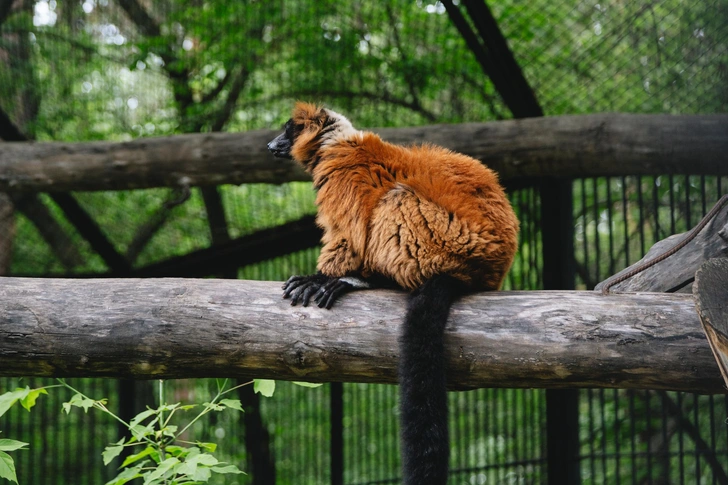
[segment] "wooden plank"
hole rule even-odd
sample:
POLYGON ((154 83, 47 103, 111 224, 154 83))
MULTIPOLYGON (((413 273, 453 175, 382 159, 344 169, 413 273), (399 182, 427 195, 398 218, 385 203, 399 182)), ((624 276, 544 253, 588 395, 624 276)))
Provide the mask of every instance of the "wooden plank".
POLYGON ((697 272, 693 291, 700 320, 725 382, 728 387, 728 258, 716 258, 705 262, 697 272))
MULTIPOLYGON (((293 380, 396 383, 399 327, 405 307, 405 293, 380 290, 361 291, 344 297, 334 310, 294 307, 281 298, 280 282, 191 279, 114 279, 94 280, 11 278, 0 278, 0 376, 95 376, 137 378, 237 377, 242 376, 293 380)), ((453 390, 484 387, 601 388, 645 388, 717 393, 726 391, 689 295, 636 294, 604 296, 593 292, 541 291, 537 292, 502 292, 468 295, 454 304, 446 332, 448 382, 453 390)))

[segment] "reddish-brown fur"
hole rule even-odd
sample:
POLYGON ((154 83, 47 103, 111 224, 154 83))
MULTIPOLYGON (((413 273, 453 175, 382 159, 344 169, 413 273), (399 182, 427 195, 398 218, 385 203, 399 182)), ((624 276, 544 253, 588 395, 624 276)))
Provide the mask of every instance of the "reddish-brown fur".
POLYGON ((376 134, 351 130, 323 143, 319 135, 329 115, 326 111, 312 104, 297 103, 293 112, 293 122, 304 127, 294 141, 291 155, 312 173, 315 186, 319 188, 317 198, 318 212, 317 221, 324 231, 318 269, 327 276, 341 276, 358 273, 365 277, 378 273, 392 279, 405 289, 415 289, 434 274, 448 274, 460 280, 471 290, 497 290, 512 262, 517 246, 518 221, 495 173, 473 158, 433 145, 405 147, 384 142, 376 134))

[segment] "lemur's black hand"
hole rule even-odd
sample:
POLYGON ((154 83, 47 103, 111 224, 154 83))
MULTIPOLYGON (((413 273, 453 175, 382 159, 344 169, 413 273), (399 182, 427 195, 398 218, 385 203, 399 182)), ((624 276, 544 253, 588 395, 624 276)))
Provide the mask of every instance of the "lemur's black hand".
POLYGON ((330 309, 338 298, 344 294, 357 289, 369 288, 369 284, 357 277, 332 277, 317 273, 318 274, 303 276, 293 276, 289 278, 283 286, 283 298, 291 298, 291 305, 296 305, 300 302, 304 307, 308 305, 312 298, 317 305, 321 308, 330 309))
POLYGON ((317 303, 320 308, 330 309, 338 298, 340 296, 352 290, 355 287, 350 283, 339 278, 332 278, 326 283, 320 287, 313 297, 315 302, 317 303))
POLYGON ((292 276, 286 281, 282 287, 284 291, 283 298, 290 298, 293 306, 301 302, 304 307, 308 306, 311 296, 319 290, 331 278, 319 273, 318 274, 301 276, 296 275, 292 276))

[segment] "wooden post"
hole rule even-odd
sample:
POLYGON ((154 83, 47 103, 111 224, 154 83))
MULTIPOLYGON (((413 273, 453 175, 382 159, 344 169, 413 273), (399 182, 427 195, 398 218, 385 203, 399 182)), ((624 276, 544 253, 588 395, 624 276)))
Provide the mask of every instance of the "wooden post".
POLYGON ((727 387, 728 385, 728 258, 716 258, 705 262, 697 272, 693 291, 700 320, 727 387))

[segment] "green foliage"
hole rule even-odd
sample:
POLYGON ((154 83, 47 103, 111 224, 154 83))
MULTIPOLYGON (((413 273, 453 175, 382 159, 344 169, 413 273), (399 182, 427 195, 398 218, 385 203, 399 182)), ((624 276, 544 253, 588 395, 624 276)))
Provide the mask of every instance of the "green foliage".
POLYGON ((24 388, 18 388, 14 391, 9 391, 1 395, 0 396, 0 417, 9 410, 11 406, 19 401, 22 407, 29 411, 35 405, 36 401, 40 394, 47 394, 46 388, 31 389, 27 386, 24 388))
MULTIPOLYGON (((231 397, 230 393, 245 385, 254 385, 257 392, 270 397, 276 388, 274 380, 255 380, 229 388, 227 380, 215 380, 215 390, 210 400, 199 404, 166 403, 164 399, 164 382, 159 382, 159 405, 147 408, 126 422, 110 409, 107 399, 94 399, 64 380, 58 379, 59 384, 42 388, 32 389, 28 386, 10 391, 0 395, 0 415, 6 413, 13 405, 19 404, 28 411, 32 408, 41 394, 48 394, 46 388, 63 387, 72 391, 71 397, 61 404, 65 422, 73 417, 72 410, 79 409, 86 414, 92 409, 100 411, 128 429, 129 435, 105 446, 101 454, 104 465, 111 465, 123 455, 125 459, 119 463, 118 472, 107 484, 139 483, 164 485, 206 483, 216 476, 243 474, 236 466, 220 460, 215 454, 218 450, 218 443, 189 439, 193 426, 203 421, 206 415, 231 410, 243 412, 241 401, 231 397)), ((14 462, 8 453, 25 448, 29 443, 7 439, 0 439, 0 477, 18 483, 14 462)), ((294 387, 314 388, 322 385, 298 381, 294 387)))
MULTIPOLYGON (((18 388, 14 391, 8 391, 0 396, 0 416, 4 415, 15 403, 20 403, 23 408, 29 411, 36 403, 38 397, 42 394, 47 394, 46 388, 31 389, 27 386, 24 388, 18 388)), ((0 477, 13 482, 18 483, 14 462, 11 456, 6 452, 19 450, 26 447, 29 443, 4 438, 0 440, 0 477)))
POLYGON ((163 398, 163 382, 159 384, 161 404, 155 408, 148 408, 135 416, 127 423, 114 413, 108 409, 106 399, 94 400, 77 391, 60 379, 61 384, 75 392, 68 402, 63 404, 63 409, 68 414, 73 407, 81 408, 86 412, 92 408, 98 409, 124 425, 132 435, 128 442, 125 437, 106 447, 102 454, 104 464, 108 465, 128 448, 139 451, 129 454, 120 465, 120 472, 105 485, 121 485, 136 479, 143 479, 143 485, 173 485, 207 483, 214 474, 239 474, 244 473, 235 466, 221 462, 212 454, 218 446, 214 443, 188 442, 183 439, 185 432, 197 421, 207 414, 213 411, 219 412, 228 409, 243 411, 240 401, 221 397, 246 384, 227 388, 227 380, 217 382, 217 394, 209 401, 199 405, 165 404, 163 398), (173 424, 172 418, 178 413, 192 410, 199 407, 200 411, 184 424, 173 424))
MULTIPOLYGON (((138 22, 112 2, 95 2, 91 11, 84 11, 77 2, 52 2, 49 7, 58 18, 39 19, 29 10, 17 9, 0 28, 0 48, 11 49, 17 60, 0 72, 0 107, 17 115, 23 128, 40 139, 71 140, 116 139, 216 129, 244 130, 275 126, 285 120, 293 98, 301 97, 324 102, 345 111, 362 126, 403 125, 495 119, 511 116, 441 6, 427 1, 359 2, 307 2, 205 1, 192 4, 182 0, 143 5, 158 28, 158 36, 138 26, 138 22), (25 118, 30 103, 34 106, 32 119, 25 118), (225 110, 234 101, 234 111, 225 110)), ((671 0, 660 2, 550 2, 542 0, 525 4, 509 0, 491 5, 499 24, 546 112, 551 115, 603 111, 678 112, 724 112, 728 101, 720 80, 727 53, 724 37, 725 9, 716 9, 709 4, 671 0)))
POLYGON ((299 386, 304 387, 311 388, 315 388, 319 387, 323 385, 322 383, 314 383, 297 381, 293 381, 292 383, 299 386))
POLYGON ((0 439, 0 478, 2 478, 18 483, 13 459, 6 451, 13 451, 21 449, 28 445, 27 443, 9 439, 0 439))
POLYGON ((275 381, 266 379, 256 379, 254 383, 254 388, 255 392, 260 394, 266 397, 271 397, 275 390, 275 381))

